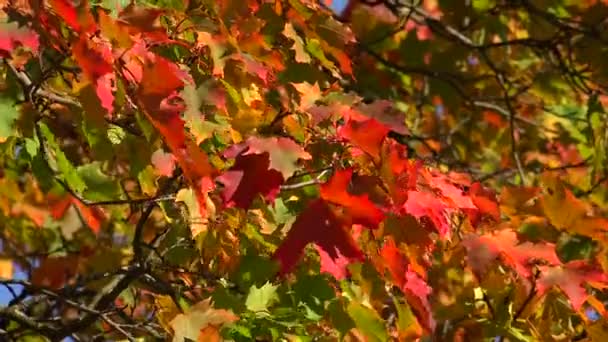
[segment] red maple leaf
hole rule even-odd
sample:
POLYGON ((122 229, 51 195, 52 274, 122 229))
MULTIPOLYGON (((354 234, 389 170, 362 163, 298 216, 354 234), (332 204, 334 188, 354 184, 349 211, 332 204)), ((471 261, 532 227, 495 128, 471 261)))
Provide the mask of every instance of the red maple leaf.
POLYGON ((479 220, 479 216, 486 216, 496 221, 500 221, 500 209, 498 204, 494 193, 488 190, 483 188, 480 183, 473 183, 469 190, 469 195, 474 204, 478 209, 478 214, 471 216, 471 220, 475 223, 479 220))
POLYGON ((435 228, 439 233, 441 237, 448 238, 450 235, 450 228, 447 215, 449 210, 451 209, 442 199, 431 193, 419 191, 408 191, 407 200, 403 206, 406 213, 415 217, 419 220, 425 217, 429 219, 433 224, 435 228))
POLYGON ((380 150, 382 143, 388 134, 389 130, 386 126, 375 119, 371 119, 355 120, 352 117, 346 124, 339 129, 338 134, 343 138, 349 141, 354 145, 374 158, 379 158, 380 150))
POLYGON ((61 257, 49 257, 44 259, 37 268, 33 270, 31 280, 34 285, 56 289, 62 288, 65 284, 77 271, 79 261, 77 257, 69 256, 65 256, 61 257))
POLYGON ((370 201, 367 194, 357 196, 350 194, 347 190, 352 177, 353 171, 351 168, 346 170, 338 170, 329 181, 320 187, 321 198, 331 203, 342 206, 345 210, 345 215, 341 218, 351 224, 360 224, 370 228, 376 228, 384 218, 383 212, 370 201))
POLYGON ((403 255, 396 245, 393 239, 389 238, 384 244, 380 251, 380 255, 388 270, 392 277, 393 281, 406 296, 410 305, 414 310, 422 325, 428 330, 432 330, 435 324, 432 316, 432 312, 428 301, 428 297, 431 293, 431 289, 422 277, 415 272, 409 264, 407 257, 403 255))
POLYGON ((113 94, 115 78, 113 71, 113 58, 110 45, 100 41, 93 41, 82 36, 73 44, 72 53, 76 61, 82 69, 85 76, 95 89, 96 94, 100 101, 102 107, 106 109, 111 114, 113 110, 114 95, 113 94))
POLYGON ((53 9, 71 28, 77 32, 93 32, 96 27, 95 21, 90 11, 90 8, 87 1, 80 1, 80 5, 76 7, 73 1, 65 0, 49 0, 49 3, 53 9))
POLYGON ((259 194, 263 195, 267 200, 272 200, 280 190, 280 186, 283 182, 283 178, 280 172, 269 168, 270 161, 268 153, 246 155, 240 154, 236 159, 234 166, 217 178, 220 183, 224 184, 224 190, 222 194, 225 202, 228 207, 236 206, 241 208, 248 209, 255 198, 259 194))
POLYGON ((97 79, 95 86, 95 90, 98 97, 100 101, 101 106, 109 112, 107 113, 112 113, 113 109, 114 97, 113 92, 115 89, 113 83, 115 80, 115 75, 112 73, 108 73, 97 79))
POLYGON ((157 97, 154 102, 158 104, 172 93, 180 88, 184 85, 184 81, 180 74, 179 67, 166 59, 156 56, 147 60, 143 68, 142 78, 139 87, 139 92, 142 97, 157 97))
POLYGON ((589 296, 583 285, 587 283, 596 287, 602 288, 606 288, 608 284, 608 276, 600 270, 582 261, 578 260, 559 266, 543 266, 539 267, 541 272, 537 284, 538 293, 541 295, 547 292, 551 287, 556 286, 560 288, 568 298, 574 309, 579 311, 589 296))
POLYGON ((73 44, 72 53, 75 59, 82 69, 85 76, 94 84, 102 76, 113 71, 113 67, 111 61, 108 61, 108 54, 101 50, 105 47, 98 43, 92 47, 93 43, 83 35, 73 44))
POLYGON ((148 119, 163 137, 184 173, 186 178, 192 186, 197 196, 202 217, 206 217, 206 193, 214 187, 210 179, 215 172, 209 161, 206 153, 198 147, 192 138, 186 135, 185 128, 185 123, 182 119, 180 113, 182 109, 179 105, 171 105, 169 96, 176 93, 179 88, 183 86, 184 82, 182 74, 176 65, 165 59, 157 56, 149 55, 143 69, 138 91, 141 106, 148 119))
POLYGON ((266 138, 250 137, 247 141, 232 146, 223 153, 226 158, 236 158, 235 165, 217 179, 225 186, 223 195, 228 206, 237 206, 245 209, 250 206, 256 195, 261 194, 268 200, 273 200, 279 190, 280 185, 296 171, 296 162, 300 159, 310 159, 311 157, 303 148, 290 139, 280 137, 266 138))
POLYGON ((556 254, 554 245, 550 243, 534 243, 526 242, 519 244, 516 232, 509 229, 505 229, 493 233, 480 236, 473 234, 465 236, 462 243, 468 251, 468 260, 474 271, 479 274, 483 274, 489 265, 499 257, 500 257, 520 275, 527 278, 531 276, 531 268, 536 261, 540 260, 551 265, 559 265, 561 262, 556 254))
POLYGON ((50 204, 50 212, 52 217, 56 220, 61 219, 65 214, 70 206, 70 205, 74 205, 80 214, 87 226, 96 234, 98 233, 101 228, 102 223, 107 219, 106 213, 99 207, 94 207, 88 206, 75 197, 70 195, 68 195, 60 199, 49 198, 50 204))
POLYGON ((420 173, 425 179, 429 186, 438 191, 446 200, 450 207, 457 208, 463 210, 475 210, 477 209, 470 197, 464 194, 463 190, 449 181, 445 175, 437 173, 433 173, 426 171, 420 173))
POLYGON ((14 23, 6 24, 0 25, 0 56, 5 56, 5 53, 9 53, 19 46, 23 46, 30 49, 34 53, 38 52, 39 45, 38 34, 25 27, 19 27, 14 23))
POLYGON ((340 280, 345 279, 349 274, 347 267, 351 262, 351 260, 343 255, 341 253, 339 249, 335 249, 335 255, 333 256, 331 255, 322 248, 316 245, 316 249, 320 257, 320 272, 325 273, 331 274, 335 279, 340 280))
POLYGON ((322 254, 322 269, 333 274, 338 279, 344 276, 344 269, 346 265, 345 258, 349 262, 363 260, 363 255, 343 223, 333 212, 327 203, 322 198, 312 202, 298 217, 280 246, 275 252, 273 258, 279 261, 282 274, 291 271, 301 256, 304 249, 309 243, 314 243, 328 255, 322 254))

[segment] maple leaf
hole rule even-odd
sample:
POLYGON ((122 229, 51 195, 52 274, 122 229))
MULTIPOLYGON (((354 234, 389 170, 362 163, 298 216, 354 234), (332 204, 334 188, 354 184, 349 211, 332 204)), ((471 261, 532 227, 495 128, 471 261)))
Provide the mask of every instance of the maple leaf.
POLYGON ((291 48, 295 53, 295 58, 296 62, 301 63, 311 63, 311 58, 308 54, 305 49, 304 42, 300 36, 299 36, 291 23, 287 22, 286 23, 282 32, 284 36, 294 41, 294 42, 291 48))
POLYGON ((142 78, 139 87, 139 94, 147 100, 150 101, 150 105, 155 104, 160 104, 163 99, 164 99, 184 85, 184 80, 177 66, 166 59, 156 56, 152 59, 148 59, 144 65, 142 74, 142 78), (155 97, 155 99, 150 98, 155 97))
POLYGON ((100 208, 92 207, 87 206, 79 200, 73 197, 72 198, 72 202, 77 208, 82 218, 89 228, 96 234, 100 231, 102 223, 106 218, 105 214, 100 208))
POLYGON ((394 240, 392 238, 388 238, 386 242, 383 245, 380 251, 380 256, 382 257, 384 264, 390 273, 394 283, 400 288, 404 286, 406 282, 406 274, 405 270, 407 269, 408 261, 406 257, 402 255, 400 251, 397 247, 394 240))
POLYGON ((112 44, 114 46, 120 48, 129 48, 133 45, 133 41, 130 35, 128 27, 122 23, 113 19, 110 15, 107 14, 103 11, 98 11, 97 13, 99 20, 99 28, 104 37, 108 39, 112 44))
POLYGON ((74 205, 77 209, 80 216, 91 230, 96 234, 100 231, 102 223, 107 219, 106 213, 100 207, 90 207, 81 202, 79 199, 71 195, 67 195, 60 199, 50 198, 50 206, 51 204, 50 212, 52 217, 57 221, 65 215, 70 205, 74 205))
POLYGON ((424 280, 412 268, 407 258, 401 252, 396 245, 393 239, 389 238, 384 244, 380 251, 380 255, 390 273, 394 283, 398 286, 408 299, 408 301, 413 308, 422 324, 428 331, 432 330, 435 325, 428 297, 431 293, 431 289, 424 280))
POLYGON ((442 196, 446 198, 449 202, 451 207, 466 210, 476 210, 477 208, 470 197, 464 194, 463 190, 459 188, 447 180, 445 176, 441 174, 432 174, 429 172, 422 172, 421 174, 426 180, 429 185, 440 192, 442 196))
POLYGON ((328 51, 335 59, 338 63, 341 71, 346 75, 353 75, 352 63, 351 59, 348 54, 341 49, 336 47, 330 46, 324 43, 323 45, 324 49, 328 51))
POLYGON ((546 293, 548 289, 554 286, 558 286, 568 298, 574 309, 578 312, 589 296, 583 285, 587 283, 603 289, 608 286, 608 277, 605 273, 583 261, 582 260, 572 261, 564 265, 556 266, 540 266, 541 273, 537 282, 537 290, 540 295, 546 293))
POLYGON ((249 148, 242 155, 259 154, 268 153, 270 162, 269 168, 278 171, 282 174, 284 179, 287 179, 293 175, 296 169, 296 162, 301 159, 304 160, 310 160, 312 156, 308 153, 300 146, 292 140, 287 138, 281 137, 263 138, 251 137, 243 144, 249 148))
POLYGON ((350 120, 343 126, 338 131, 339 136, 349 141, 356 146, 376 159, 379 158, 380 150, 381 146, 389 131, 387 127, 375 119, 367 119, 363 121, 350 120))
POLYGON ((471 199, 474 204, 478 209, 481 215, 486 215, 496 221, 500 221, 500 209, 495 197, 495 194, 482 187, 481 184, 476 182, 472 184, 469 190, 469 195, 471 199))
POLYGON ((176 65, 161 57, 155 56, 154 60, 148 59, 144 66, 138 92, 144 112, 150 121, 163 137, 191 185, 198 199, 201 218, 207 217, 206 207, 207 201, 207 192, 214 188, 210 177, 216 172, 209 162, 207 154, 197 146, 193 139, 186 135, 185 128, 185 122, 181 119, 179 106, 171 106, 166 99, 184 85, 182 74, 176 65))
POLYGON ((20 46, 28 48, 35 54, 38 52, 39 42, 38 34, 25 27, 19 27, 17 23, 0 23, 0 56, 4 56, 8 57, 13 50, 20 46), (9 53, 5 55, 3 52, 9 53))
POLYGON ((199 31, 197 34, 197 47, 209 47, 212 59, 213 59, 213 75, 219 77, 223 78, 224 76, 225 57, 224 56, 225 48, 223 45, 223 40, 220 36, 212 34, 208 32, 199 31))
POLYGON ((341 254, 340 250, 336 249, 334 255, 331 255, 322 248, 318 246, 315 246, 316 250, 320 257, 320 273, 326 273, 331 274, 335 279, 340 280, 347 278, 349 274, 347 267, 352 261, 348 258, 341 254))
POLYGON ((206 201, 205 206, 203 211, 201 211, 199 199, 200 198, 195 190, 190 188, 188 189, 183 189, 179 190, 175 197, 175 202, 181 202, 185 204, 189 215, 189 224, 191 233, 193 238, 202 233, 207 231, 208 225, 208 217, 201 216, 201 213, 208 214, 212 217, 215 213, 215 207, 213 202, 207 196, 203 196, 206 201))
POLYGON ((17 216, 22 214, 26 216, 39 227, 43 226, 49 214, 47 210, 38 207, 28 203, 17 202, 12 206, 11 210, 11 214, 17 216))
POLYGON ((164 11, 162 9, 145 7, 136 5, 133 1, 128 6, 123 9, 119 14, 118 20, 127 24, 136 29, 137 32, 150 32, 162 29, 159 18, 164 11))
POLYGON ((173 155, 169 153, 165 153, 162 149, 159 149, 154 152, 151 157, 151 161, 159 175, 169 177, 173 174, 173 171, 175 167, 175 159, 173 155))
POLYGON ((267 200, 272 200, 278 193, 283 180, 282 174, 277 171, 269 169, 270 163, 268 153, 263 154, 239 155, 236 159, 235 163, 231 168, 215 179, 224 185, 223 197, 228 207, 235 206, 246 209, 248 209, 255 198, 258 194, 262 194, 267 200))
POLYGON ((305 111, 313 106, 317 100, 321 98, 321 91, 317 82, 313 85, 308 83, 305 82, 301 83, 290 83, 300 94, 300 101, 298 105, 298 110, 305 111))
POLYGON ((95 84, 95 90, 96 94, 100 101, 101 106, 109 113, 113 113, 113 109, 114 97, 113 92, 116 90, 114 85, 115 79, 115 75, 112 73, 108 73, 98 78, 95 84))
POLYGON ((12 279, 13 277, 14 272, 14 268, 12 259, 2 258, 0 258, 0 279, 12 279))
POLYGON ((78 264, 78 259, 74 257, 50 257, 45 259, 41 262, 40 266, 35 269, 32 274, 32 283, 37 286, 47 287, 53 289, 59 289, 66 285, 65 284, 76 272, 78 264))
POLYGON ((534 243, 526 242, 519 244, 516 232, 509 229, 504 229, 497 232, 480 236, 473 234, 469 234, 464 237, 462 242, 468 252, 468 260, 473 269, 479 274, 483 274, 489 265, 499 257, 502 257, 505 262, 509 265, 521 276, 527 278, 531 276, 531 266, 538 261, 552 265, 560 265, 561 262, 556 254, 554 245, 550 243, 534 243))
POLYGON ((269 282, 266 282, 263 286, 259 288, 254 285, 250 287, 249 293, 246 299, 245 304, 248 310, 256 312, 261 311, 267 311, 269 306, 271 306, 278 298, 276 291, 279 286, 277 285, 273 285, 269 282))
POLYGON ((537 203, 536 199, 540 192, 540 188, 534 187, 504 187, 500 192, 500 196, 499 200, 501 211, 510 216, 516 216, 522 214, 542 215, 542 208, 537 203))
MULTIPOLYGON (((202 331, 208 327, 219 330, 223 325, 237 321, 238 317, 230 310, 218 309, 213 308, 213 304, 210 298, 197 303, 188 309, 185 313, 176 315, 169 324, 174 332, 173 342, 181 342, 187 339, 194 341, 201 341, 199 337, 202 331)), ((205 334, 210 333, 206 330, 205 334)))
POLYGON ((337 170, 329 181, 321 185, 320 190, 321 197, 328 202, 342 206, 346 213, 342 215, 342 219, 351 224, 360 224, 370 228, 376 228, 384 218, 384 213, 371 202, 367 194, 359 195, 352 195, 347 190, 353 174, 353 169, 337 170))
POLYGON ((93 32, 96 27, 95 21, 92 15, 87 1, 80 1, 78 6, 75 6, 73 1, 65 0, 49 0, 48 2, 53 9, 71 28, 77 32, 93 32))
POLYGON ((324 255, 322 260, 331 262, 341 266, 338 270, 332 265, 322 265, 323 269, 333 273, 339 280, 343 275, 343 271, 345 266, 344 257, 351 262, 363 260, 363 255, 344 225, 332 211, 324 200, 318 199, 309 204, 307 208, 299 215, 281 244, 274 254, 273 259, 278 260, 281 266, 281 273, 286 273, 292 270, 301 256, 304 249, 309 243, 313 243, 328 255, 324 255))
POLYGON ((95 92, 100 101, 101 107, 105 109, 108 113, 112 113, 113 109, 114 95, 113 96, 115 77, 113 70, 113 59, 110 48, 107 44, 100 42, 93 42, 83 36, 75 42, 72 48, 72 53, 77 63, 79 64, 88 80, 95 87, 95 92))
POLYGON ((397 110, 392 102, 387 100, 376 100, 370 103, 362 102, 353 107, 350 111, 353 116, 352 112, 360 113, 366 117, 375 119, 384 125, 392 131, 404 135, 408 135, 410 133, 403 119, 404 115, 401 111, 397 110))
POLYGON ((268 84, 269 78, 271 75, 271 71, 263 64, 255 60, 251 57, 247 55, 243 54, 236 54, 231 56, 231 59, 236 60, 242 62, 245 67, 245 70, 249 73, 256 76, 261 80, 262 80, 264 84, 268 84))
POLYGON ((448 220, 448 215, 451 208, 440 198, 431 193, 419 191, 408 191, 407 196, 407 200, 403 206, 404 212, 415 217, 419 220, 425 217, 429 218, 434 225, 435 229, 439 232, 440 236, 444 238, 449 238, 450 234, 450 226, 448 220))
POLYGON ((72 53, 75 59, 82 69, 84 73, 90 81, 95 84, 96 80, 104 75, 113 71, 113 67, 108 53, 100 52, 100 50, 107 48, 101 44, 97 44, 96 46, 90 46, 93 44, 85 36, 81 36, 73 45, 72 49, 72 53))
POLYGON ((541 198, 541 202, 542 208, 546 216, 556 228, 583 235, 606 242, 606 234, 608 231, 608 220, 597 217, 593 217, 589 215, 590 209, 583 201, 575 197, 573 193, 567 189, 556 177, 546 174, 543 177, 543 181, 546 192, 541 198))
POLYGON ((235 163, 232 168, 216 179, 225 185, 223 196, 229 207, 235 205, 242 208, 248 208, 257 194, 261 194, 268 200, 273 200, 279 190, 279 186, 294 173, 296 168, 295 163, 300 159, 308 159, 312 157, 292 140, 285 138, 263 138, 251 137, 243 143, 232 146, 223 153, 226 158, 236 158, 235 163))

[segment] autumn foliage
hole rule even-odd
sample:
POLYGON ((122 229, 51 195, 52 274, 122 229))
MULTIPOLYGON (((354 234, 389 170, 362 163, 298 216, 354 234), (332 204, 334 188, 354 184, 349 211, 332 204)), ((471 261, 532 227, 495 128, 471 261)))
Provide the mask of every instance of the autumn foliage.
POLYGON ((6 294, 0 312, 0 340, 71 340, 278 341, 344 340, 349 341, 497 341, 608 340, 608 250, 607 88, 608 6, 604 1, 350 1, 341 12, 327 0, 150 0, 136 1, 0 0, 0 284, 6 294))

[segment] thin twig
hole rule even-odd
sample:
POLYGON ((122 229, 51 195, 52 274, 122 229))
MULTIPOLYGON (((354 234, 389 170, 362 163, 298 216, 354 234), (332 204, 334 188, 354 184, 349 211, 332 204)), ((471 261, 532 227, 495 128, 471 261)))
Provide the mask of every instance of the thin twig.
POLYGON ((314 185, 320 184, 324 176, 330 172, 330 170, 324 170, 315 178, 311 180, 305 181, 298 183, 281 185, 280 188, 282 190, 293 190, 298 189, 309 186, 314 185))

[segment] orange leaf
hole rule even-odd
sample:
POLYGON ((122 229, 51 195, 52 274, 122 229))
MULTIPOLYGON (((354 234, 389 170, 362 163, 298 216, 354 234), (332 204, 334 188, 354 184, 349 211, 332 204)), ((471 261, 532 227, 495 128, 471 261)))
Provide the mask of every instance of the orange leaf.
POLYGON ((342 138, 346 139, 359 148, 370 155, 375 158, 379 158, 380 150, 382 143, 388 134, 389 130, 386 126, 374 118, 361 121, 349 120, 346 125, 339 130, 339 134, 342 138))
POLYGON ((360 224, 370 228, 376 228, 380 222, 384 219, 384 213, 371 202, 367 194, 357 196, 350 194, 347 190, 352 177, 352 169, 346 170, 338 170, 329 181, 320 187, 321 198, 331 203, 337 204, 344 207, 347 211, 347 215, 341 218, 353 224, 360 224))

